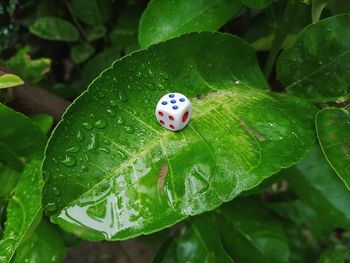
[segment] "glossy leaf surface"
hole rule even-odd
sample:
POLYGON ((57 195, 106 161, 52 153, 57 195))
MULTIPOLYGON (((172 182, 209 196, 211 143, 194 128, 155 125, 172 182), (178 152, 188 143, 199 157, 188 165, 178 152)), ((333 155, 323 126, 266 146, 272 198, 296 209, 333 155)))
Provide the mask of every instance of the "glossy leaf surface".
POLYGON ((350 229, 350 208, 348 204, 350 203, 350 193, 326 161, 319 147, 315 146, 306 157, 306 158, 288 171, 289 174, 287 178, 293 190, 299 197, 301 199, 307 203, 318 213, 321 220, 327 223, 334 228, 337 227, 342 227, 346 229, 350 229))
POLYGON ((203 262, 231 263, 232 260, 223 247, 220 237, 220 235, 214 215, 209 214, 205 214, 200 216, 192 218, 188 224, 179 230, 176 237, 174 238, 161 259, 159 257, 155 262, 160 263, 179 262, 177 263, 198 262, 203 262))
POLYGON ((29 27, 30 32, 40 38, 50 40, 56 41, 60 41, 73 42, 79 40, 79 33, 73 24, 62 19, 55 17, 41 17, 36 20, 34 24, 29 27))
POLYGON ((16 258, 15 262, 20 263, 34 262, 37 263, 58 263, 62 262, 65 257, 66 253, 66 248, 62 237, 52 224, 45 219, 43 219, 33 233, 28 239, 24 241, 18 249, 16 254, 16 258))
POLYGON ((225 201, 229 201, 240 193, 255 187, 282 167, 290 166, 301 158, 314 141, 314 107, 305 101, 297 98, 271 93, 265 89, 267 85, 257 63, 254 50, 236 37, 218 33, 192 33, 132 54, 118 61, 91 84, 85 93, 73 103, 56 129, 49 143, 43 167, 46 180, 44 203, 47 211, 53 214, 52 220, 68 231, 77 233, 87 239, 122 239, 145 233, 150 233, 171 225, 191 215, 214 209, 225 201), (168 131, 155 121, 154 108, 159 98, 169 92, 180 92, 192 99, 193 115, 189 126, 179 132, 168 131), (54 189, 59 189, 61 194, 55 196, 54 189))
POLYGON ((47 140, 45 134, 27 117, 22 114, 17 112, 6 106, 0 103, 0 122, 1 126, 0 135, 0 143, 5 145, 15 153, 19 156, 25 157, 30 159, 35 158, 40 158, 43 154, 44 148, 47 140))
POLYGON ((141 47, 146 47, 159 42, 180 36, 182 34, 190 32, 209 31, 215 31, 225 24, 232 16, 238 12, 241 7, 241 2, 238 0, 220 0, 216 1, 206 0, 195 0, 191 1, 183 0, 172 0, 168 1, 158 0, 151 0, 141 19, 139 29, 139 42, 141 47))
POLYGON ((41 194, 43 182, 40 169, 41 161, 32 161, 31 163, 27 164, 25 169, 21 176, 19 181, 15 189, 15 193, 10 200, 7 209, 7 220, 5 224, 5 229, 3 238, 0 242, 0 262, 10 262, 16 250, 26 236, 32 232, 40 221, 41 213, 41 194))
POLYGON ((318 138, 322 149, 328 161, 332 167, 339 176, 342 181, 344 182, 348 189, 350 189, 350 111, 350 107, 348 107, 349 110, 345 109, 335 108, 330 108, 322 110, 317 114, 316 119, 316 125, 318 138))
POLYGON ((224 244, 224 246, 235 262, 288 262, 289 254, 289 250, 287 238, 281 225, 268 211, 262 208, 252 200, 242 198, 224 205, 219 209, 218 224, 224 244))
POLYGON ((17 86, 23 84, 23 80, 19 77, 13 74, 2 74, 4 75, 0 75, 0 89, 3 89, 17 86))
POLYGON ((277 75, 280 81, 287 87, 287 91, 291 94, 312 99, 321 99, 334 100, 338 97, 345 96, 350 90, 349 86, 350 78, 350 49, 348 44, 350 40, 350 15, 341 15, 326 19, 305 28, 298 36, 294 44, 280 55, 277 65, 277 75))

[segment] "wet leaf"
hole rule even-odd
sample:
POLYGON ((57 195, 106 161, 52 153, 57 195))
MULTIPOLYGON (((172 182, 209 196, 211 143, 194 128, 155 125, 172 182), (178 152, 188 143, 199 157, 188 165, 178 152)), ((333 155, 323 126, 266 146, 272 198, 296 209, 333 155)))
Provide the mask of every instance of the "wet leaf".
POLYGON ((16 154, 21 157, 24 157, 28 159, 38 158, 42 157, 47 138, 41 131, 29 118, 22 114, 15 111, 0 103, 0 122, 1 126, 0 133, 0 143, 4 144, 16 154))
POLYGON ((223 247, 218 229, 216 226, 217 223, 214 216, 209 214, 205 214, 200 216, 192 218, 188 224, 183 227, 178 231, 177 235, 166 248, 166 251, 162 257, 158 256, 157 260, 153 263, 165 263, 176 262, 180 263, 195 262, 206 262, 231 263, 232 260, 223 247))
POLYGON ((42 58, 32 59, 29 53, 31 50, 31 46, 25 46, 16 52, 17 53, 8 60, 6 62, 7 67, 11 70, 15 72, 23 78, 30 81, 35 83, 40 81, 49 70, 51 65, 51 60, 48 58, 42 58))
POLYGON ((33 262, 38 263, 58 263, 62 262, 65 257, 66 253, 66 248, 62 237, 52 224, 45 219, 43 219, 30 237, 21 244, 17 251, 16 256, 16 262, 21 263, 33 262))
POLYGON ((327 108, 318 112, 316 118, 316 128, 319 141, 322 149, 329 163, 350 191, 350 111, 350 106, 348 109, 334 108, 327 108))
POLYGON ((112 7, 112 1, 110 0, 91 0, 87 1, 83 0, 72 0, 71 3, 71 7, 73 11, 74 15, 75 15, 82 21, 87 24, 92 25, 101 25, 103 24, 110 19, 111 15, 112 7))
POLYGON ((240 0, 221 0, 217 1, 203 0, 198 0, 192 1, 182 0, 174 1, 152 0, 144 12, 140 22, 139 31, 139 42, 141 47, 146 47, 159 42, 180 36, 182 34, 190 32, 211 31, 216 31, 240 10, 241 6, 240 0))
POLYGON ((4 75, 0 75, 0 89, 3 89, 17 86, 23 84, 23 80, 19 77, 13 74, 2 74, 4 75))
POLYGON ((106 35, 107 31, 107 29, 103 26, 92 26, 87 29, 85 33, 86 33, 86 35, 87 41, 91 42, 102 38, 106 35))
POLYGON ((281 225, 278 220, 252 200, 241 198, 224 205, 218 210, 219 214, 217 223, 220 230, 224 245, 224 247, 236 263, 237 262, 289 262, 289 250, 287 238, 281 225))
POLYGON ((65 20, 55 17, 39 17, 29 28, 30 32, 40 38, 48 40, 59 41, 74 42, 79 39, 79 33, 75 26, 69 22, 65 20))
POLYGON ((48 212, 53 215, 51 219, 69 232, 74 232, 88 239, 123 239, 144 233, 150 233, 174 224, 190 215, 198 214, 215 208, 244 191, 254 188, 281 168, 292 165, 302 157, 314 141, 314 107, 302 99, 271 93, 267 90, 267 84, 258 66, 254 50, 237 37, 219 33, 192 33, 132 54, 117 61, 89 86, 88 90, 72 104, 60 123, 56 128, 47 148, 43 169, 46 179, 44 203, 48 212), (168 131, 158 124, 154 115, 154 109, 158 99, 168 92, 181 92, 192 100, 193 116, 189 126, 179 132, 168 131), (56 196, 53 189, 59 189, 62 194, 56 196))
POLYGON ((335 246, 327 249, 323 252, 317 261, 317 263, 341 263, 348 262, 350 259, 350 253, 348 248, 340 246, 335 246))
POLYGON ((249 7, 250 8, 258 9, 262 9, 268 7, 272 2, 272 0, 242 0, 242 3, 249 7))
POLYGON ((40 169, 41 165, 41 161, 32 161, 31 163, 27 164, 24 171, 21 176, 15 189, 15 193, 10 200, 7 209, 7 220, 5 224, 5 229, 3 238, 0 242, 0 262, 10 262, 16 250, 25 238, 26 236, 30 235, 40 221, 41 215, 41 193, 43 184, 40 169))
POLYGON ((277 65, 277 75, 279 80, 287 87, 287 91, 291 94, 315 100, 335 100, 339 97, 344 96, 350 91, 350 87, 348 83, 350 82, 350 50, 348 44, 350 40, 350 15, 341 15, 325 19, 307 27, 299 34, 294 44, 289 48, 283 51, 278 60, 277 65))
POLYGON ((350 203, 350 193, 326 161, 319 147, 315 146, 306 157, 306 158, 294 167, 289 169, 288 181, 297 196, 312 207, 316 211, 319 216, 319 220, 329 223, 323 225, 326 227, 341 227, 346 229, 350 229, 350 208, 348 204, 350 203))

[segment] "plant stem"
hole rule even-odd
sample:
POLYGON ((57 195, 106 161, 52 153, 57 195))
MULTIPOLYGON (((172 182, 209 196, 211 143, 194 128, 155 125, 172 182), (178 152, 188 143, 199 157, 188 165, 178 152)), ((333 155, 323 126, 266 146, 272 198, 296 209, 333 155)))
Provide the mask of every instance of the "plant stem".
POLYGON ((265 65, 264 72, 265 77, 268 79, 270 78, 277 56, 283 45, 283 43, 288 33, 290 28, 293 24, 295 18, 296 12, 298 8, 298 4, 296 0, 288 0, 284 13, 280 22, 277 28, 276 29, 273 41, 271 45, 270 53, 269 54, 265 65))
POLYGON ((87 42, 87 39, 86 34, 83 28, 80 24, 76 17, 75 16, 71 8, 70 4, 66 1, 64 1, 64 5, 65 4, 68 11, 71 16, 74 23, 77 27, 83 38, 84 42, 88 43, 87 42))

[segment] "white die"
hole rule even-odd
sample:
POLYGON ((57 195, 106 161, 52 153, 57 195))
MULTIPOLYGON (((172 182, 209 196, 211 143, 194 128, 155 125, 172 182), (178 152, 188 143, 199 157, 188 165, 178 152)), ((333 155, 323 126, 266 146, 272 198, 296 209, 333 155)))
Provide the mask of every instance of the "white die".
POLYGON ((183 129, 188 123, 192 115, 192 107, 191 103, 187 97, 182 94, 178 93, 168 93, 161 98, 158 103, 155 111, 156 117, 159 123, 165 128, 173 131, 177 131, 183 129))

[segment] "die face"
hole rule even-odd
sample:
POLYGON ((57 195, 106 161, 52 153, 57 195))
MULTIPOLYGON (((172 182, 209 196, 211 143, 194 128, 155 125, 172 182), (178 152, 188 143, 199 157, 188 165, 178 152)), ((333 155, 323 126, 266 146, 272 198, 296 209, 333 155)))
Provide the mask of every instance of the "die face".
POLYGON ((156 112, 155 110, 156 117, 159 123, 164 127, 168 129, 173 131, 177 131, 183 129, 188 123, 191 117, 192 113, 192 107, 191 103, 185 95, 178 93, 170 93, 163 96, 159 101, 156 107, 156 112))

